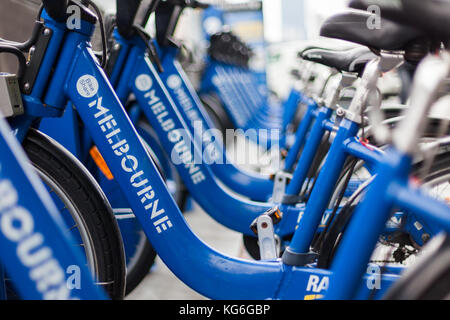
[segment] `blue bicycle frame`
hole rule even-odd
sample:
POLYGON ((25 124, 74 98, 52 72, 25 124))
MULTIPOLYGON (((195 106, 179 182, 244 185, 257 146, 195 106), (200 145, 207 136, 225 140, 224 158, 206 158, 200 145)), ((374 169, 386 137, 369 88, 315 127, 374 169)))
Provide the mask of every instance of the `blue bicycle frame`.
POLYGON ((365 197, 364 201, 358 207, 337 251, 335 259, 332 265, 333 279, 326 294, 326 299, 350 299, 358 289, 357 276, 363 275, 365 262, 370 259, 370 254, 375 246, 379 232, 383 227, 391 212, 395 207, 412 212, 421 218, 441 227, 444 232, 450 232, 450 208, 445 203, 436 200, 426 195, 416 186, 409 183, 409 175, 412 165, 412 157, 395 149, 391 148, 383 157, 376 170, 377 175, 365 197), (357 258, 343 262, 343 258, 352 256, 357 258))
MULTIPOLYGON (((167 46, 159 50, 161 56, 164 72, 159 74, 175 103, 177 108, 185 121, 190 131, 203 147, 204 151, 210 150, 216 156, 219 161, 212 161, 211 166, 215 175, 226 185, 234 191, 258 201, 267 201, 273 193, 273 181, 264 176, 250 173, 242 170, 238 167, 232 164, 226 156, 226 151, 220 139, 220 135, 216 135, 208 140, 201 136, 205 131, 214 132, 210 119, 194 89, 176 58, 178 51, 177 47, 171 47, 167 46), (179 83, 174 87, 172 83, 179 83)), ((292 167, 299 153, 300 149, 304 144, 308 131, 314 118, 313 115, 318 105, 311 102, 308 106, 303 119, 296 134, 296 142, 294 147, 289 151, 288 156, 290 161, 288 165, 292 167)), ((307 163, 308 169, 312 161, 307 163)), ((305 180, 299 182, 303 184, 305 180)))
MULTIPOLYGON (((120 100, 126 102, 129 96, 133 92, 140 105, 147 118, 158 135, 167 154, 172 157, 183 156, 183 161, 173 161, 179 173, 192 195, 199 204, 220 223, 232 229, 245 234, 253 234, 249 227, 255 218, 276 204, 268 203, 253 202, 234 196, 222 188, 217 182, 208 165, 204 163, 202 153, 196 148, 196 144, 169 94, 160 79, 157 72, 145 56, 145 43, 139 38, 135 38, 135 46, 124 45, 119 55, 118 62, 124 54, 127 58, 125 65, 121 65, 117 62, 110 79, 120 100), (138 89, 135 84, 138 77, 144 81, 149 81, 154 85, 149 87, 144 91, 138 89), (157 114, 150 108, 154 105, 162 106, 157 114), (203 196, 210 193, 215 194, 214 198, 203 196), (177 135, 173 139, 171 131, 177 135), (221 202, 222 206, 217 206, 217 202, 221 202)), ((299 214, 303 209, 290 206, 282 206, 281 209, 285 214, 286 221, 277 226, 277 233, 284 235, 291 233, 299 214)))
POLYGON ((265 143, 270 147, 271 143, 275 143, 284 149, 286 142, 287 128, 293 117, 297 109, 298 104, 302 101, 303 97, 299 91, 292 89, 286 101, 280 106, 276 106, 268 104, 268 99, 260 95, 258 90, 254 87, 250 72, 247 70, 208 59, 207 67, 201 85, 201 92, 205 93, 214 92, 218 94, 236 126, 245 130, 257 128, 272 129, 276 129, 280 130, 280 139, 252 139, 257 142, 265 143))
MULTIPOLYGON (((182 130, 184 144, 191 147, 206 142, 198 135, 193 139, 189 133, 195 134, 195 127, 199 125, 210 129, 208 117, 204 115, 198 98, 186 78, 175 58, 177 48, 166 48, 162 57, 164 72, 158 73, 148 61, 145 53, 146 47, 142 39, 138 37, 128 40, 121 38, 117 31, 114 36, 122 47, 110 78, 120 100, 126 102, 132 91, 147 118, 163 143, 167 154, 172 155, 174 142, 170 140, 170 131, 182 130), (156 113, 146 106, 161 105, 156 113), (147 90, 141 90, 142 85, 147 90)), ((350 154, 371 164, 378 162, 380 152, 375 148, 364 147, 356 137, 360 125, 343 121, 335 139, 334 147, 330 151, 325 165, 326 171, 320 175, 306 208, 309 218, 305 220, 305 227, 309 232, 297 233, 306 248, 310 244, 314 234, 322 229, 330 215, 327 209, 328 203, 346 159, 350 154)), ((220 223, 236 231, 249 234, 248 224, 257 216, 250 217, 244 214, 248 203, 232 198, 216 184, 213 176, 203 163, 196 164, 203 174, 203 180, 196 183, 192 179, 189 165, 180 161, 177 166, 180 174, 194 197, 205 210, 220 223), (209 191, 215 195, 214 202, 203 195, 209 191), (223 204, 219 209, 216 205, 217 201, 223 204)), ((298 194, 307 177, 307 174, 325 132, 335 130, 331 121, 332 109, 325 107, 317 109, 311 107, 311 116, 315 121, 292 180, 287 189, 288 194, 298 194)), ((304 204, 296 207, 281 204, 281 210, 288 213, 279 224, 275 226, 275 232, 281 236, 292 233, 299 220, 293 221, 296 217, 300 218, 304 213, 304 204), (302 210, 302 215, 294 213, 293 209, 302 210)), ((214 173, 219 172, 219 178, 227 175, 226 166, 213 163, 214 173)), ((253 209, 260 213, 261 204, 252 203, 253 209)), ((210 145, 220 149, 221 145, 214 144, 207 140, 205 150, 210 145)), ((202 160, 204 158, 197 154, 194 147, 194 155, 190 158, 202 160)), ((236 182, 232 183, 229 178, 225 178, 229 186, 234 187, 236 182)), ((390 233, 396 231, 388 228, 385 232, 390 233)), ((231 174, 236 172, 230 165, 231 174)))
MULTIPOLYGON (((192 233, 148 154, 119 99, 132 90, 139 101, 145 102, 145 110, 155 128, 161 128, 165 134, 162 144, 170 146, 172 159, 181 164, 177 167, 184 167, 185 181, 194 185, 207 181, 202 167, 189 162, 200 152, 187 139, 194 139, 188 134, 179 130, 184 128, 176 109, 168 108, 166 103, 171 102, 160 78, 145 54, 143 47, 133 48, 130 53, 134 65, 127 64, 122 71, 120 82, 127 82, 127 92, 115 92, 92 52, 89 42, 94 26, 83 20, 81 30, 67 31, 65 24, 54 21, 43 11, 46 28, 52 28, 54 34, 62 33, 65 37, 51 37, 48 52, 60 52, 54 56, 54 72, 51 78, 44 68, 38 74, 46 79, 47 89, 45 94, 34 96, 34 89, 30 96, 24 97, 25 104, 61 110, 69 100, 73 103, 92 138, 121 188, 131 208, 141 224, 147 236, 163 261, 183 282, 205 296, 218 299, 309 299, 325 292, 332 281, 339 279, 341 270, 334 273, 309 266, 289 266, 280 259, 272 261, 252 261, 228 257, 207 246, 192 233), (159 88, 165 95, 157 95, 159 88), (150 75, 155 75, 154 82, 150 75)), ((355 140, 357 124, 344 118, 334 140, 340 142, 335 148, 371 160, 373 154, 355 140)), ((365 282, 370 279, 368 275, 362 278, 358 276, 351 280, 358 284, 355 298, 367 298, 371 292, 365 282)), ((399 276, 392 274, 384 274, 381 280, 381 288, 376 291, 376 297, 380 297, 399 276)), ((311 212, 305 211, 293 238, 299 240, 307 227, 303 225, 311 212)), ((31 123, 25 116, 22 125, 17 127, 21 136, 31 123)), ((345 155, 333 155, 333 146, 327 158, 342 162, 345 155)), ((346 263, 354 254, 347 254, 338 258, 346 263)), ((221 206, 229 206, 220 197, 215 203, 221 206)), ((323 178, 319 175, 317 184, 323 183, 323 178)), ((354 242, 360 242, 359 238, 354 235, 354 242)), ((204 199, 209 197, 205 188, 204 199)), ((212 197, 217 196, 212 189, 212 197)))
MULTIPOLYGON (((15 289, 22 299, 31 299, 35 300, 48 299, 105 299, 106 297, 102 289, 94 284, 94 280, 86 265, 86 260, 74 245, 75 241, 69 233, 51 198, 37 175, 26 160, 26 156, 18 142, 13 136, 10 129, 4 119, 0 119, 0 149, 2 153, 0 164, 0 259, 14 285, 15 289), (73 270, 78 270, 80 287, 75 286, 70 287, 73 270)), ((0 267, 0 298, 6 298, 3 267, 0 267)))

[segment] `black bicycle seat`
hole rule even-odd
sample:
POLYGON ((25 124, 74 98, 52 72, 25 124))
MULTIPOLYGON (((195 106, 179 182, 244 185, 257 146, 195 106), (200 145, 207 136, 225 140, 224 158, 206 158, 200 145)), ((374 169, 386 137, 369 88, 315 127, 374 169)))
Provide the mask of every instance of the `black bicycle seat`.
POLYGON ((381 18, 380 27, 369 27, 369 23, 373 17, 371 13, 364 11, 349 11, 347 12, 334 15, 327 19, 322 25, 320 35, 325 37, 341 39, 353 42, 370 47, 374 49, 392 51, 404 49, 411 41, 424 37, 424 32, 413 27, 404 25, 385 19, 381 18))
POLYGON ((306 60, 316 62, 336 69, 341 72, 343 71, 361 74, 364 69, 366 64, 377 57, 371 50, 363 46, 359 46, 349 50, 340 51, 336 50, 312 48, 303 52, 302 58, 306 60))
POLYGON ((450 0, 400 0, 396 2, 379 0, 352 0, 349 5, 353 8, 366 10, 369 6, 374 5, 378 6, 383 17, 384 18, 400 23, 415 27, 424 31, 430 36, 441 40, 450 38, 450 0))
POLYGON ((321 49, 337 51, 342 51, 352 49, 359 46, 359 45, 354 43, 337 39, 318 38, 320 39, 317 39, 312 41, 308 41, 304 47, 300 50, 298 51, 297 56, 302 59, 303 52, 304 52, 311 49, 321 49))

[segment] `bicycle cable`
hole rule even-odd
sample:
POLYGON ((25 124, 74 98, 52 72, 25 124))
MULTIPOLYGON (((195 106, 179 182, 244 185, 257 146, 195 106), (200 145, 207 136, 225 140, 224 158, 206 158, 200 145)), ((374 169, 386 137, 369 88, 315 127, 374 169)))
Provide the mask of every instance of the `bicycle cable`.
POLYGON ((104 70, 107 64, 107 44, 106 31, 101 10, 99 8, 92 0, 81 0, 81 4, 87 6, 91 6, 97 14, 99 25, 101 35, 102 47, 102 53, 101 66, 104 70))

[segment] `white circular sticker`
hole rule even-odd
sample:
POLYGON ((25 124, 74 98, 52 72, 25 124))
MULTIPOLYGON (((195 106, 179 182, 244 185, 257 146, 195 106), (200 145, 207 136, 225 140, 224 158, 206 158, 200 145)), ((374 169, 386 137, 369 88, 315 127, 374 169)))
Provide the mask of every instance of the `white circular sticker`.
POLYGON ((93 76, 89 75, 85 75, 81 77, 78 80, 76 85, 78 93, 82 96, 86 98, 90 98, 96 95, 98 91, 99 87, 98 81, 93 76))
POLYGON ((211 35, 220 31, 221 30, 223 25, 221 20, 217 17, 212 16, 207 18, 206 18, 203 23, 204 28, 209 35, 211 35))
POLYGON ((181 78, 178 76, 174 74, 175 75, 170 75, 167 79, 167 83, 168 87, 172 89, 176 89, 180 87, 182 83, 181 78))
POLYGON ((136 78, 135 83, 136 88, 141 91, 148 91, 152 86, 152 80, 149 75, 145 74, 141 74, 136 78))

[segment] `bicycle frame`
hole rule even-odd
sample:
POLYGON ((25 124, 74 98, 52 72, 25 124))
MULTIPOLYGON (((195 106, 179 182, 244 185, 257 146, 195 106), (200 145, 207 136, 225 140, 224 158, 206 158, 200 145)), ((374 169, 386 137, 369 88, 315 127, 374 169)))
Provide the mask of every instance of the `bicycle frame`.
POLYGON ((358 284, 354 277, 363 273, 363 261, 369 258, 371 250, 375 245, 377 240, 377 235, 393 208, 398 208, 412 212, 422 219, 440 227, 443 232, 450 233, 450 208, 445 202, 436 200, 424 194, 417 185, 409 181, 409 173, 411 169, 413 156, 416 152, 418 142, 427 122, 427 114, 435 100, 439 88, 450 72, 450 56, 449 52, 443 52, 440 56, 430 55, 423 60, 416 71, 411 94, 411 106, 406 112, 405 118, 393 133, 393 145, 377 166, 377 175, 365 197, 364 201, 359 205, 344 235, 331 269, 334 273, 334 281, 326 295, 326 299, 346 299, 352 296, 357 289, 358 284), (359 258, 350 263, 342 261, 342 257, 347 256, 349 252, 359 258), (379 201, 380 197, 384 201, 379 201))
MULTIPOLYGON (((173 162, 184 182, 197 202, 220 223, 232 229, 245 234, 253 234, 249 228, 253 220, 261 214, 275 205, 274 203, 253 202, 234 196, 220 186, 207 164, 203 162, 202 152, 197 149, 195 141, 173 102, 157 72, 145 56, 145 45, 140 38, 134 38, 138 45, 123 47, 120 55, 124 54, 127 58, 125 65, 116 64, 115 72, 112 73, 111 79, 113 86, 116 82, 115 91, 121 101, 127 101, 129 95, 133 92, 142 109, 153 128, 157 133, 167 154, 172 157, 179 157, 176 150, 184 150, 189 152, 183 160, 177 159, 173 162), (152 85, 144 90, 139 90, 135 84, 138 77, 144 81, 150 81, 152 85), (153 105, 162 106, 156 114, 152 109, 153 105), (215 199, 203 196, 209 193, 214 193, 215 199), (175 132, 176 136, 171 141, 170 132, 175 132), (120 79, 115 76, 118 71, 120 75, 120 79), (221 206, 217 207, 217 202, 221 202, 221 206)), ((283 206, 280 208, 285 214, 286 221, 277 226, 277 233, 285 235, 293 231, 295 223, 302 208, 296 208, 292 206, 283 206)))
MULTIPOLYGON (((302 101, 303 97, 302 93, 293 88, 286 99, 281 106, 276 106, 268 105, 267 97, 262 96, 254 86, 251 77, 251 73, 244 69, 208 59, 207 66, 201 85, 200 92, 214 92, 218 94, 236 126, 245 130, 249 129, 268 128, 276 129, 280 130, 281 135, 279 140, 275 140, 271 139, 267 140, 262 139, 262 142, 269 144, 273 142, 278 143, 281 148, 285 147, 287 134, 286 130, 296 112, 298 104, 302 101)), ((257 142, 260 140, 252 139, 257 142)))
MULTIPOLYGON (((51 77, 47 74, 48 89, 45 95, 24 97, 25 104, 33 102, 55 107, 66 105, 67 101, 72 101, 92 138, 119 184, 133 211, 160 257, 180 279, 195 290, 208 297, 222 299, 301 299, 306 298, 326 290, 331 272, 308 267, 296 267, 283 264, 281 260, 271 261, 250 261, 228 257, 213 250, 196 237, 189 228, 150 158, 113 89, 91 50, 89 40, 93 30, 93 25, 83 20, 81 30, 67 32, 65 25, 52 20, 44 10, 43 15, 46 27, 66 33, 64 38, 52 37, 50 47, 60 47, 60 52, 51 77), (321 279, 322 286, 313 285, 317 279, 321 279)), ((397 277, 393 275, 385 275, 382 280, 382 289, 377 292, 382 294, 397 277)), ((136 70, 145 65, 156 73, 147 58, 135 64, 136 70)), ((363 282, 358 297, 367 296, 368 290, 363 282)), ((177 133, 171 132, 169 143, 176 141, 177 133)), ((159 114, 161 104, 148 109, 159 114)), ((142 89, 149 85, 145 82, 136 84, 142 89)), ((160 115, 157 119, 162 122, 168 119, 160 115)), ((138 90, 133 80, 134 91, 138 90)), ((200 179, 197 174, 194 179, 200 179)))
MULTIPOLYGON (((164 72, 159 74, 174 102, 176 106, 194 137, 201 142, 204 150, 213 150, 213 153, 219 155, 219 162, 213 161, 211 166, 215 175, 231 189, 241 194, 260 201, 267 201, 273 192, 273 181, 256 174, 251 174, 240 169, 229 161, 226 156, 226 151, 220 139, 220 135, 215 135, 213 140, 202 138, 202 134, 206 131, 212 131, 214 136, 213 126, 200 100, 179 63, 176 58, 178 50, 176 47, 164 47, 159 50, 161 55, 164 72), (172 83, 179 83, 174 87, 172 83)), ((319 107, 312 100, 307 109, 297 132, 295 144, 288 154, 289 161, 288 166, 292 167, 297 157, 301 147, 305 142, 307 134, 315 115, 314 111, 319 107)), ((312 160, 308 161, 302 158, 307 168, 298 169, 298 171, 306 171, 311 167, 312 160)), ((302 186, 306 179, 306 173, 304 179, 299 182, 302 186)))
MULTIPOLYGON (((193 90, 186 83, 183 73, 173 58, 173 52, 163 57, 164 73, 158 73, 148 61, 145 55, 145 45, 139 36, 127 41, 115 33, 122 48, 111 75, 111 80, 121 101, 126 101, 132 91, 147 118, 163 143, 167 154, 172 154, 173 143, 169 139, 162 123, 148 106, 159 103, 165 106, 159 113, 164 113, 165 119, 174 129, 186 132, 193 132, 191 128, 196 126, 189 117, 195 112, 202 125, 208 126, 207 117, 202 116, 195 94, 188 94, 193 90), (183 100, 185 106, 187 98, 191 98, 189 105, 198 107, 187 110, 183 110, 183 103, 176 99, 178 95, 174 91, 178 88, 184 88, 183 100), (140 90, 136 85, 143 78, 149 85, 146 91, 140 90), (176 88, 170 84, 175 75, 179 82, 176 88), (168 85, 163 85, 164 79, 168 85), (188 124, 184 124, 184 119, 188 124)), ((210 182, 204 187, 189 184, 191 179, 184 164, 178 164, 179 172, 183 179, 187 183, 191 193, 207 212, 222 224, 235 230, 248 234, 248 221, 241 211, 231 208, 228 200, 220 200, 220 194, 226 192, 221 190, 215 191, 215 200, 223 203, 223 208, 218 208, 212 203, 208 203, 204 196, 206 191, 217 189, 214 185, 214 176, 210 177, 210 182)), ((288 194, 298 194, 306 178, 307 173, 326 130, 333 130, 334 125, 330 120, 333 109, 322 107, 318 110, 316 119, 292 180, 287 189, 288 194)), ((350 133, 344 130, 339 134, 343 137, 335 143, 341 147, 335 147, 328 157, 332 159, 341 158, 344 162, 348 154, 354 155, 370 162, 376 162, 378 155, 376 149, 370 150, 359 143, 355 138, 359 127, 355 125, 350 133)), ((319 184, 330 194, 343 167, 343 162, 330 160, 329 165, 330 175, 322 175, 323 183, 319 184)), ((282 236, 292 232, 297 223, 292 220, 300 215, 288 214, 292 219, 283 219, 275 228, 278 235, 282 236)), ((329 198, 323 196, 322 190, 318 187, 315 198, 320 204, 322 211, 311 210, 315 217, 314 222, 320 221, 327 208, 329 198)), ((191 138, 184 135, 184 139, 195 142, 186 144, 191 145, 197 143, 201 145, 200 137, 191 138)), ((220 164, 216 164, 217 170, 223 170, 221 176, 226 174, 226 169, 220 164)), ((282 205, 280 210, 284 211, 292 206, 282 205)), ((311 227, 314 233, 319 223, 311 227)), ((210 175, 207 167, 203 171, 210 175)), ((310 239, 306 237, 305 242, 310 243, 310 239)), ((197 166, 204 168, 201 163, 197 166)))
MULTIPOLYGON (((0 149, 2 153, 0 164, 0 218, 1 222, 0 233, 0 261, 6 270, 21 298, 26 299, 103 299, 107 298, 102 289, 95 285, 92 275, 86 266, 86 260, 74 245, 75 241, 68 232, 57 209, 39 178, 26 160, 26 156, 20 145, 13 136, 4 119, 0 119, 0 149), (79 278, 80 287, 70 287, 72 273, 79 278)), ((4 280, 3 267, 0 267, 0 298, 6 298, 4 280)))
POLYGON ((450 232, 450 208, 444 203, 436 200, 426 195, 416 186, 409 181, 409 174, 412 164, 412 157, 392 147, 383 157, 376 170, 377 175, 363 201, 356 211, 339 248, 331 268, 335 276, 339 273, 339 277, 333 276, 332 284, 326 294, 326 299, 347 299, 352 297, 358 286, 353 277, 364 272, 363 261, 368 261, 378 238, 378 232, 382 229, 392 210, 398 208, 412 212, 424 220, 430 221, 439 226, 446 232, 450 232), (359 259, 343 262, 342 258, 350 253, 359 259))

